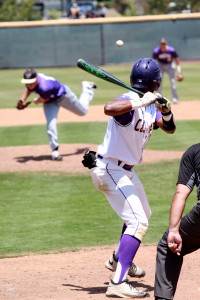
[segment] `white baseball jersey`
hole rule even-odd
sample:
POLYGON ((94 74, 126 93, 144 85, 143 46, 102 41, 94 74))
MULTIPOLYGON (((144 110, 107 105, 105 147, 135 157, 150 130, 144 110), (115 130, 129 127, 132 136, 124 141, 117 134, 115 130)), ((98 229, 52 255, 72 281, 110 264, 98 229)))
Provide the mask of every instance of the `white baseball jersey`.
MULTIPOLYGON (((115 117, 109 117, 107 129, 103 142, 98 148, 98 153, 95 168, 90 169, 93 182, 96 188, 104 193, 111 206, 117 214, 123 221, 127 227, 124 233, 135 237, 141 241, 148 227, 148 221, 151 215, 151 210, 149 206, 147 197, 142 184, 135 172, 134 168, 128 170, 124 167, 124 163, 131 166, 141 163, 142 159, 143 150, 147 143, 152 132, 155 121, 162 117, 160 113, 156 109, 155 105, 153 104, 145 108, 139 108, 115 117)), ((138 99, 138 94, 131 92, 127 92, 115 100, 125 100, 123 101, 138 99)))
MULTIPOLYGON (((136 165, 142 162, 142 157, 143 151, 149 139, 152 132, 155 121, 159 119, 161 115, 156 109, 155 104, 149 105, 151 106, 136 109, 130 112, 124 114, 120 116, 113 117, 109 117, 107 129, 103 142, 98 148, 98 154, 105 158, 115 158, 119 160, 124 162, 129 165, 136 165)), ((116 100, 131 100, 138 99, 139 95, 131 91, 124 94, 116 100)))

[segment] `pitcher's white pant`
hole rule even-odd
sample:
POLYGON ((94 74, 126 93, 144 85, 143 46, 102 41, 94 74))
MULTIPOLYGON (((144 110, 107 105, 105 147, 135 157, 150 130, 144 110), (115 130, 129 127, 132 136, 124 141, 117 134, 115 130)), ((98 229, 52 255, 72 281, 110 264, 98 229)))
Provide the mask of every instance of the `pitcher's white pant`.
POLYGON ((88 110, 89 104, 93 98, 94 94, 93 90, 88 90, 83 88, 82 92, 79 99, 77 97, 68 87, 66 87, 67 93, 59 98, 58 100, 52 101, 51 100, 43 104, 44 113, 46 118, 47 126, 47 131, 49 138, 49 143, 52 150, 59 146, 58 145, 57 124, 57 118, 60 107, 62 107, 68 110, 77 115, 82 116, 86 115, 88 110))
POLYGON ((112 208, 123 221, 127 227, 124 233, 135 237, 141 241, 143 238, 148 227, 148 221, 151 215, 151 212, 146 195, 146 194, 142 185, 134 170, 128 171, 125 170, 117 164, 117 160, 112 158, 113 159, 97 159, 97 167, 90 170, 93 182, 96 188, 104 193, 112 208))

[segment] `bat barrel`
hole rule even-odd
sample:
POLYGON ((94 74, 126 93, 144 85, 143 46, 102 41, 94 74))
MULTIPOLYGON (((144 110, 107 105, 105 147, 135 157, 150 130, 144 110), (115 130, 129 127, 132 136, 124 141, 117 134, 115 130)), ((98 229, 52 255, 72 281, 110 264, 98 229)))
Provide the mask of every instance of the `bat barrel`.
POLYGON ((80 58, 77 62, 77 66, 83 70, 97 77, 114 84, 132 91, 137 93, 141 95, 145 95, 142 92, 137 90, 121 81, 121 80, 112 75, 106 71, 90 63, 85 61, 85 60, 80 58))

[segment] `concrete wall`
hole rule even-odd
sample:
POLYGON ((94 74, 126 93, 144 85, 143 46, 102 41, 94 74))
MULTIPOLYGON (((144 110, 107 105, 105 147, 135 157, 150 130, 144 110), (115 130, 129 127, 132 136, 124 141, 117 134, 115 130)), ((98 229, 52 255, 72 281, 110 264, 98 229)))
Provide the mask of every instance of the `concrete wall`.
POLYGON ((131 62, 140 57, 150 57, 154 47, 158 44, 161 37, 165 37, 171 45, 176 48, 182 60, 196 60, 200 59, 200 39, 199 35, 200 29, 200 13, 194 14, 186 14, 138 17, 107 18, 103 18, 80 20, 55 20, 43 21, 21 22, 0 22, 0 68, 23 68, 31 66, 34 67, 50 67, 75 66, 78 59, 82 58, 98 65, 113 63, 131 62), (120 48, 116 47, 115 40, 122 39, 125 44, 120 48))

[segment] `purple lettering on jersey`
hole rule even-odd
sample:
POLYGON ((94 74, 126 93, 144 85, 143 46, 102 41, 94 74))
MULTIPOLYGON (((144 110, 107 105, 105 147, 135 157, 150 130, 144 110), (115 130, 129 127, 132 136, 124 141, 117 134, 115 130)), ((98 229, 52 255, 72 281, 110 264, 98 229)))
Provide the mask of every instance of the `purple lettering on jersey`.
POLYGON ((144 128, 145 126, 145 121, 141 119, 138 119, 137 123, 136 124, 134 130, 135 128, 135 131, 145 132, 144 128))

